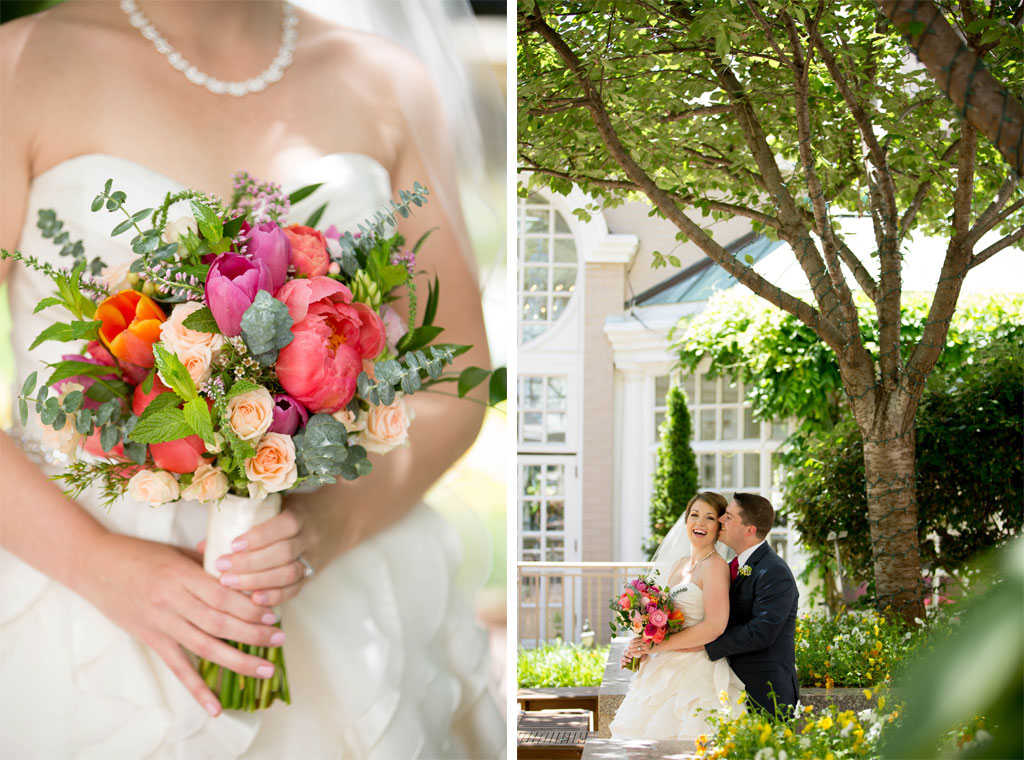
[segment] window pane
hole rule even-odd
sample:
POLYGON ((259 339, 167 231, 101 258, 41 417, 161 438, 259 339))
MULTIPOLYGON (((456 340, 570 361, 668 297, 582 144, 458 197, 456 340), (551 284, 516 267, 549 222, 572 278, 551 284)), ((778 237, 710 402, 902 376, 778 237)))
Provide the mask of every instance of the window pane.
POLYGON ((732 488, 736 486, 735 473, 735 466, 736 454, 721 454, 721 467, 722 471, 720 484, 722 488, 732 488))
POLYGON ((566 396, 567 390, 565 377, 549 377, 547 380, 547 400, 546 405, 548 409, 562 410, 566 409, 566 396))
POLYGON ((549 258, 548 240, 540 238, 528 238, 524 241, 525 253, 524 251, 525 260, 529 262, 547 262, 549 258))
POLYGON ((550 320, 554 321, 558 319, 567 307, 571 297, 555 296, 552 300, 552 308, 550 320))
POLYGON ((539 377, 527 377, 523 378, 524 391, 522 401, 523 409, 541 409, 543 404, 543 378, 539 377))
POLYGON ((727 379, 723 378, 723 392, 722 401, 726 403, 735 402, 739 400, 738 384, 727 379))
POLYGON ((548 530, 552 530, 563 531, 565 526, 564 519, 564 502, 560 501, 548 501, 546 507, 546 526, 548 530))
POLYGON ((788 437, 788 425, 786 421, 782 420, 783 421, 773 421, 772 426, 772 431, 771 436, 773 440, 783 440, 788 437))
POLYGON ((757 453, 746 453, 743 455, 744 461, 744 475, 743 486, 746 488, 754 487, 756 488, 760 487, 760 455, 757 453))
POLYGON ((577 263, 577 258, 575 246, 573 239, 561 238, 555 238, 553 241, 553 258, 555 262, 564 263, 577 263))
POLYGON ((549 269, 546 267, 535 267, 529 266, 524 268, 524 292, 544 291, 548 289, 548 277, 549 269))
POLYGON ((771 480, 771 486, 778 486, 784 483, 784 474, 781 456, 778 451, 771 454, 771 468, 770 472, 771 480))
POLYGON ((700 440, 714 440, 716 437, 716 428, 715 421, 716 411, 712 409, 703 409, 700 413, 700 440))
POLYGON ((523 303, 522 316, 524 321, 537 321, 545 319, 547 303, 547 298, 542 296, 540 297, 532 296, 523 298, 523 303))
POLYGON ((744 438, 749 439, 760 439, 760 423, 754 419, 753 409, 747 406, 744 410, 744 438))
POLYGON ((523 415, 523 425, 522 440, 525 442, 543 442, 543 415, 538 412, 525 412, 523 415))
POLYGON ((564 494, 564 465, 548 465, 547 470, 545 492, 547 496, 560 496, 564 494))
POLYGON ((716 487, 715 468, 715 456, 712 454, 701 455, 701 488, 711 488, 716 487))
POLYGON ((551 290, 556 293, 569 293, 574 292, 577 272, 576 267, 552 267, 552 283, 551 290))
POLYGON ((666 406, 666 398, 670 385, 670 377, 669 375, 655 377, 655 407, 666 406))
POLYGON ((523 515, 523 520, 522 529, 525 531, 536 531, 540 530, 540 501, 524 500, 522 505, 523 515))
POLYGON ((717 378, 710 380, 706 374, 701 374, 701 389, 700 404, 710 404, 717 403, 718 399, 717 394, 717 387, 718 385, 717 378))
MULTIPOLYGON (((564 540, 561 538, 552 538, 547 538, 546 561, 564 561, 564 540)), ((561 590, 559 583, 559 591, 561 590)))
POLYGON ((523 561, 540 561, 540 539, 536 537, 523 537, 522 542, 523 543, 522 556, 523 561))
POLYGON ((554 220, 555 224, 554 229, 554 233, 570 233, 571 231, 564 217, 559 212, 555 211, 554 214, 554 220))
POLYGON ((526 324, 522 326, 522 342, 527 342, 542 334, 546 330, 547 324, 535 323, 537 324, 526 324))
POLYGON ((525 225, 527 233, 547 233, 549 230, 549 211, 542 209, 527 209, 525 212, 525 225))
POLYGON ((541 485, 541 467, 538 465, 527 465, 522 468, 523 478, 522 493, 526 496, 539 496, 541 485))
POLYGON ((738 437, 737 410, 734 408, 726 408, 722 410, 722 439, 727 440, 734 440, 738 437))
POLYGON ((566 438, 566 414, 560 412, 556 413, 548 413, 546 416, 546 440, 549 442, 565 442, 566 438))
POLYGON ((660 443, 661 437, 661 428, 666 416, 666 412, 657 412, 655 415, 655 441, 660 443))

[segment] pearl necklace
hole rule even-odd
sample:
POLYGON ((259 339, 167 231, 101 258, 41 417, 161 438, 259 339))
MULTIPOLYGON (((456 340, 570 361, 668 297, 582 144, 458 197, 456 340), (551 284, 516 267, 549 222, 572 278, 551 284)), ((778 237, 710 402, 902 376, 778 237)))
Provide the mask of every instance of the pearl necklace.
POLYGON ((156 29, 138 7, 135 0, 121 0, 120 7, 129 17, 131 24, 141 32, 169 62, 177 70, 182 71, 189 81, 206 89, 216 95, 226 94, 236 97, 263 91, 271 84, 280 80, 284 71, 291 63, 296 45, 298 20, 288 2, 282 2, 283 28, 281 46, 270 66, 258 76, 244 81, 228 82, 211 77, 201 71, 178 53, 156 29))
POLYGON ((700 564, 707 559, 714 553, 715 549, 713 547, 705 556, 696 562, 689 565, 688 573, 692 574, 693 570, 700 564))

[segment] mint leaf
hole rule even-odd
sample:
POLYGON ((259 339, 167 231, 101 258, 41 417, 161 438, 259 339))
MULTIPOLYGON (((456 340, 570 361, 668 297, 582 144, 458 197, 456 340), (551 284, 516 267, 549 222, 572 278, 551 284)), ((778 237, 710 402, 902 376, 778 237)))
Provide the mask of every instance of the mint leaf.
POLYGON ((186 420, 185 414, 182 410, 175 408, 165 408, 151 414, 142 416, 130 434, 130 439, 138 443, 156 443, 177 440, 193 435, 193 430, 186 420))
POLYGON ((182 325, 187 328, 201 332, 215 334, 220 334, 221 332, 209 307, 205 306, 191 314, 183 320, 182 325))
POLYGON ((183 410, 185 419, 195 434, 200 436, 205 443, 212 445, 214 441, 214 434, 211 416, 206 401, 201 398, 195 398, 186 403, 183 410))
POLYGON ((187 370, 177 357, 165 349, 158 343, 153 343, 153 350, 157 369, 163 382, 171 388, 182 400, 186 402, 198 397, 198 393, 194 383, 187 370))

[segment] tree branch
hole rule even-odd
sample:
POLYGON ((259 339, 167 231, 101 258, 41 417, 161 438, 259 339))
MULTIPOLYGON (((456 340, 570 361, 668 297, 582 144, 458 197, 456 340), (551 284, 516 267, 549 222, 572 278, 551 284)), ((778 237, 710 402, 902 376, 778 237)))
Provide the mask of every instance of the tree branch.
POLYGON ((1024 175, 1024 107, 984 66, 972 50, 965 45, 934 3, 924 0, 876 0, 877 5, 907 40, 938 85, 971 125, 992 142, 1018 175, 1024 175))
POLYGON ((986 261, 997 253, 1024 238, 1024 227, 1019 227, 1017 230, 1005 236, 971 258, 969 269, 974 267, 986 261))
POLYGON ((977 151, 977 130, 967 122, 961 122, 961 131, 957 177, 953 200, 953 216, 952 225, 955 237, 966 245, 970 228, 970 224, 974 183, 975 158, 977 151))
POLYGON ((535 11, 524 13, 526 23, 540 35, 563 61, 576 80, 589 103, 588 108, 597 130, 609 153, 626 174, 667 218, 686 234, 711 258, 752 291, 796 317, 816 331, 818 335, 836 350, 841 350, 845 337, 812 306, 773 285, 718 244, 679 208, 668 194, 660 189, 632 157, 622 143, 588 74, 575 54, 562 38, 546 22, 535 5, 535 11))
POLYGON ((1004 216, 1000 211, 1020 182, 1020 178, 1011 176, 1005 180, 997 192, 995 197, 986 209, 981 213, 968 233, 967 238, 971 247, 984 235, 1020 206, 1024 201, 1019 201, 1007 208, 1004 216))

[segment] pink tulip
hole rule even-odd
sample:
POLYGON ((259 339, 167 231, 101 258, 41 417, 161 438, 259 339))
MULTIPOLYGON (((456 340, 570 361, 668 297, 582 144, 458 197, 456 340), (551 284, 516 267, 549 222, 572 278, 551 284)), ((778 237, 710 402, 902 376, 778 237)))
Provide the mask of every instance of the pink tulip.
POLYGON ((253 261, 261 261, 266 265, 270 273, 272 287, 271 294, 275 293, 286 281, 288 268, 291 258, 291 244, 287 235, 278 225, 272 222, 265 222, 247 230, 246 240, 245 255, 253 261))
POLYGON ((274 403, 272 422, 267 432, 281 433, 289 436, 294 435, 298 428, 305 425, 309 416, 307 411, 297 400, 286 394, 277 394, 273 396, 274 403))
POLYGON ((239 254, 223 254, 216 259, 208 272, 205 284, 205 300, 211 310, 219 328, 227 336, 238 336, 241 331, 241 319, 244 313, 253 302, 258 291, 264 290, 273 295, 273 278, 269 267, 261 260, 251 260, 239 254))
POLYGON ((279 380, 287 393, 314 413, 333 413, 344 407, 354 396, 357 378, 363 367, 363 360, 375 358, 385 346, 385 329, 378 315, 363 303, 352 303, 352 295, 347 287, 329 277, 318 277, 290 280, 274 295, 288 307, 294 323, 291 330, 295 339, 280 351, 276 366, 279 380))

